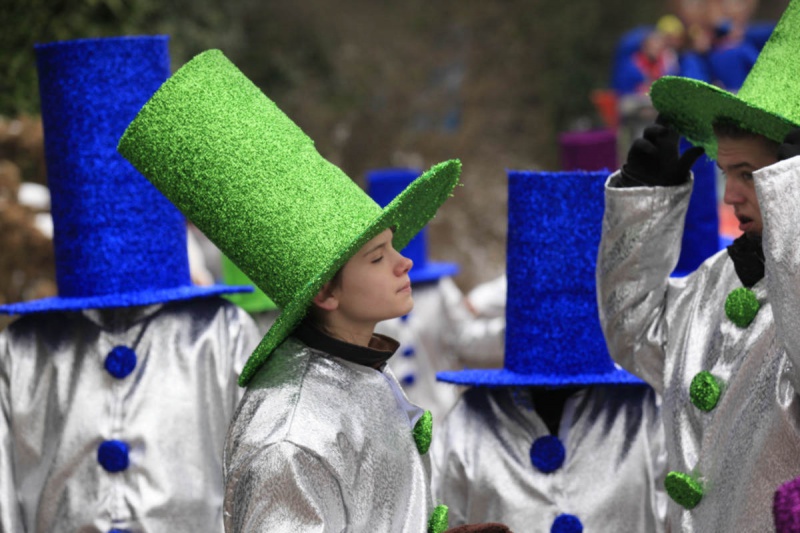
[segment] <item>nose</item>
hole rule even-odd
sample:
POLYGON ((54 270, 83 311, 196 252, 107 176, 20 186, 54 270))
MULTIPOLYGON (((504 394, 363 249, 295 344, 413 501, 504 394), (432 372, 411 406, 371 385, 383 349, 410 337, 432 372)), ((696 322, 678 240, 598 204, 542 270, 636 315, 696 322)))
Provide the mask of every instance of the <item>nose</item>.
POLYGON ((744 201, 744 197, 742 193, 741 186, 736 179, 729 178, 725 180, 725 187, 723 201, 726 205, 736 205, 741 203, 744 201))
POLYGON ((398 253, 399 260, 397 261, 396 268, 396 275, 401 276, 407 274, 413 266, 413 261, 410 259, 398 253))

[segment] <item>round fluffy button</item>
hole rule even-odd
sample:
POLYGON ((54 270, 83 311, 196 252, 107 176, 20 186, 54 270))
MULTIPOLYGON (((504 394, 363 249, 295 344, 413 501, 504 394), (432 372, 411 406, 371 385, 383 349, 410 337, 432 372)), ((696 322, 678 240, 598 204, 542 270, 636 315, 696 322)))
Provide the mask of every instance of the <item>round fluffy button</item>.
POLYGON ((413 430, 413 437, 420 455, 424 455, 429 449, 432 439, 432 415, 430 411, 425 411, 424 413, 417 422, 413 430))
POLYGON ((687 509, 693 509, 701 500, 703 496, 703 489, 701 484, 690 476, 682 472, 670 471, 665 480, 665 488, 669 496, 678 504, 687 509))
POLYGON ((106 370, 113 376, 118 379, 122 379, 128 376, 134 369, 137 363, 137 357, 135 352, 131 348, 124 346, 116 346, 110 351, 106 357, 104 365, 106 370))
POLYGON ((740 328, 746 328, 752 322, 759 310, 760 305, 753 291, 744 287, 740 287, 730 292, 726 299, 725 306, 725 312, 727 317, 740 328))
POLYGON ((551 527, 551 533, 580 533, 584 530, 581 521, 576 516, 569 514, 560 514, 554 521, 551 527))
POLYGON ((721 395, 721 382, 709 372, 705 371, 700 371, 693 379, 690 386, 690 400, 697 408, 703 411, 708 412, 714 409, 721 395))
POLYGON ((401 383, 406 386, 410 386, 414 384, 416 379, 414 374, 407 374, 401 378, 401 383))
POLYGON ((565 459, 565 449, 559 438, 550 434, 539 438, 534 441, 530 450, 530 458, 535 468, 544 473, 549 473, 553 472, 561 467, 565 459))
POLYGON ((427 533, 442 533, 448 529, 449 516, 449 511, 447 505, 437 505, 430 517, 428 523, 427 533))
POLYGON ((118 472, 127 469, 129 465, 129 448, 126 442, 115 440, 106 440, 99 446, 97 454, 97 459, 103 468, 109 472, 118 472))

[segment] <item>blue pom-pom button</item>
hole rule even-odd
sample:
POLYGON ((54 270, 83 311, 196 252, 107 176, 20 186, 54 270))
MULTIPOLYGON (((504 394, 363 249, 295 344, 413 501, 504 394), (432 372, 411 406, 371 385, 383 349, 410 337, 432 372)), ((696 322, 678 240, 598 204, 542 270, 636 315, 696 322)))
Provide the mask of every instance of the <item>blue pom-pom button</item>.
POLYGON ((405 357, 413 357, 415 354, 415 350, 413 347, 409 346, 402 351, 402 355, 405 357))
POLYGON ((408 374, 403 377, 402 376, 401 382, 403 385, 410 386, 414 384, 416 379, 414 375, 415 374, 408 374))
POLYGON ((583 530, 583 526, 580 520, 576 516, 569 514, 560 514, 554 521, 551 527, 551 533, 581 533, 583 530))
POLYGON ((129 448, 127 443, 117 440, 106 440, 98 448, 97 459, 101 466, 108 472, 119 472, 127 469, 129 465, 129 448))
POLYGON ((137 357, 135 352, 131 348, 124 346, 116 346, 107 355, 104 363, 105 369, 114 377, 118 379, 123 379, 129 375, 135 369, 137 362, 137 357))
POLYGON ((531 460, 535 468, 544 473, 549 473, 553 472, 561 467, 565 459, 565 449, 559 438, 550 434, 536 439, 531 447, 530 454, 531 460))

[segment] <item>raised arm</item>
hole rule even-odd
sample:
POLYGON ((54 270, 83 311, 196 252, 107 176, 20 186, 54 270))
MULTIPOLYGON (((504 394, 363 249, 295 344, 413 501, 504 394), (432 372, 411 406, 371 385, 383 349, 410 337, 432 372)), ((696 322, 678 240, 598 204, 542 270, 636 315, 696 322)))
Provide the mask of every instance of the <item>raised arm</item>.
POLYGON ((702 149, 694 148, 678 156, 678 134, 662 122, 645 129, 643 137, 634 141, 623 169, 609 178, 606 187, 606 202, 597 267, 597 295, 600 320, 610 353, 620 365, 648 382, 660 393, 663 388, 664 361, 667 341, 666 308, 670 274, 676 265, 679 258, 684 219, 691 193, 690 167, 702 153, 702 149))

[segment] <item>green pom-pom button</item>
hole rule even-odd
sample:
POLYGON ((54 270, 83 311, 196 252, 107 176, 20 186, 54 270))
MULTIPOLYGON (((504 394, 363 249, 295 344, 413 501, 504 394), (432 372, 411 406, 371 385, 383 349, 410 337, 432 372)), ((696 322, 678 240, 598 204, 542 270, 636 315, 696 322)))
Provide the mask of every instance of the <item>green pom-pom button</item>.
POLYGON ((690 398, 692 403, 699 409, 706 412, 711 411, 717 404, 721 394, 721 381, 719 380, 710 373, 706 371, 700 371, 693 379, 690 386, 690 398))
POLYGON ((420 455, 424 455, 429 450, 432 439, 432 415, 430 411, 426 411, 417 422, 413 430, 413 436, 420 455))
POLYGON ((448 511, 448 507, 445 505, 437 505, 429 519, 427 533, 442 533, 447 529, 449 524, 448 511))
POLYGON ((730 292, 725 303, 725 312, 727 317, 740 328, 745 328, 752 322, 759 310, 760 305, 753 291, 744 287, 740 287, 730 292))
POLYGON ((669 496, 678 504, 687 509, 692 509, 697 506, 704 495, 702 485, 690 476, 680 472, 670 471, 665 480, 665 489, 669 496))

